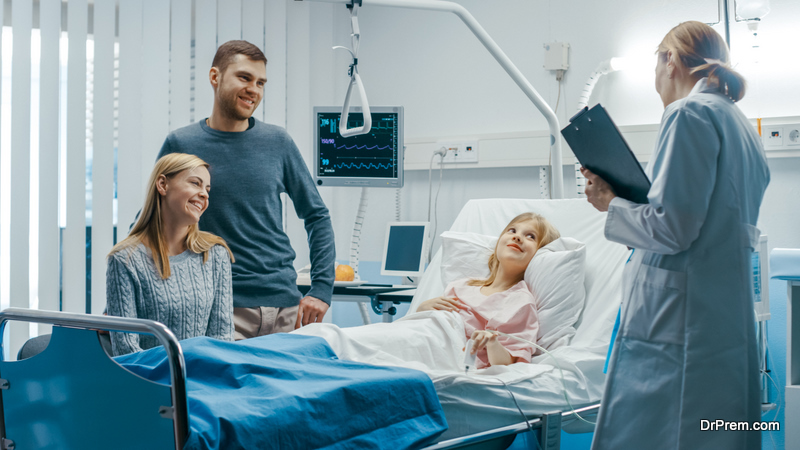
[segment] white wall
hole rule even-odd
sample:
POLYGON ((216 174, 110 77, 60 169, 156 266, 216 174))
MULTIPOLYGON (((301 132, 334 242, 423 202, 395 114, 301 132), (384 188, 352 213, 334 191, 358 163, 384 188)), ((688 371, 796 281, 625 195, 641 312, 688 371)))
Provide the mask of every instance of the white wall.
MULTIPOLYGON (((359 69, 372 105, 404 105, 406 120, 405 140, 430 141, 445 137, 540 131, 546 129, 545 120, 456 16, 444 13, 365 6, 358 12, 361 31, 359 69)), ((570 42, 570 67, 565 76, 557 115, 563 125, 572 115, 585 80, 600 61, 615 56, 633 56, 644 62, 639 70, 611 73, 599 81, 590 103, 603 102, 619 126, 657 124, 664 109, 653 87, 654 51, 664 34, 676 24, 684 20, 717 21, 717 2, 619 0, 602 2, 584 1, 506 0, 500 1, 460 0, 508 55, 552 107, 559 89, 553 73, 543 69, 544 43, 554 41, 570 42)), ((741 107, 749 117, 800 116, 800 90, 795 89, 800 70, 787 43, 797 42, 800 32, 791 24, 800 18, 800 2, 772 1, 772 12, 763 19, 760 30, 761 64, 754 64, 751 36, 744 23, 731 24, 732 54, 737 67, 748 77, 751 88, 741 107), (770 66, 769 72, 758 66, 770 66)), ((313 31, 309 68, 312 75, 312 105, 341 104, 347 84, 345 52, 330 50, 330 45, 350 45, 349 15, 343 5, 312 4, 312 15, 319 14, 320 30, 313 31), (330 32, 329 46, 316 43, 315 39, 325 39, 330 32), (333 25, 324 24, 326 14, 333 25)), ((447 229, 466 199, 485 197, 539 197, 538 170, 534 167, 445 171, 439 209, 439 231, 447 229)), ((800 236, 792 230, 798 214, 784 206, 789 191, 800 189, 791 169, 797 167, 796 159, 770 160, 774 180, 765 197, 760 226, 770 237, 770 247, 800 246, 800 236)), ((362 235, 362 260, 379 260, 386 222, 394 216, 394 190, 373 189, 370 193, 370 206, 362 235)), ((333 216, 338 259, 347 259, 353 223, 358 204, 359 189, 321 188, 333 216)), ((424 220, 427 215, 428 171, 406 172, 406 185, 402 193, 402 220, 424 220)), ((565 166, 565 194, 574 197, 572 169, 565 166)), ((439 174, 434 171, 434 192, 439 174)))

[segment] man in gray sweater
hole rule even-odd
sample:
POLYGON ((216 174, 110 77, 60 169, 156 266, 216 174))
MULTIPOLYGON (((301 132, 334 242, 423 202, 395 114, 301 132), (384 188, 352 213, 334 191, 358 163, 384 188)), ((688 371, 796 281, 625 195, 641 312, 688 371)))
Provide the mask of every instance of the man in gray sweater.
POLYGON ((225 239, 236 259, 232 267, 235 336, 237 340, 278 332, 286 332, 307 324, 321 321, 329 307, 333 291, 335 247, 330 215, 295 144, 284 128, 254 120, 252 115, 262 99, 266 76, 266 58, 257 47, 245 41, 229 41, 218 48, 208 77, 215 93, 212 113, 208 118, 172 132, 165 140, 158 157, 175 152, 195 154, 210 164, 212 183, 209 206, 199 223, 200 229, 216 234, 225 239), (293 264, 295 253, 282 227, 282 204, 280 196, 285 191, 292 200, 298 217, 303 220, 307 232, 312 266, 310 291, 303 298, 296 286, 296 274, 293 264))

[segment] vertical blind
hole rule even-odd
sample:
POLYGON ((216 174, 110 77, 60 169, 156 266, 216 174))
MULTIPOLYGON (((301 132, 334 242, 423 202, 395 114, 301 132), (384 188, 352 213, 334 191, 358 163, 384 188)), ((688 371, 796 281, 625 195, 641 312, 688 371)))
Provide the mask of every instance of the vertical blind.
MULTIPOLYGON (((214 94, 208 82, 208 72, 218 45, 230 39, 246 39, 264 50, 269 60, 267 88, 255 118, 282 125, 286 124, 286 24, 288 0, 93 0, 38 0, 5 0, 6 8, 0 7, 0 23, 4 24, 1 43, 3 49, 2 70, 0 125, 0 305, 99 314, 105 309, 105 258, 116 239, 123 238, 141 205, 149 171, 168 132, 209 116, 214 94)), ((11 323, 7 337, 11 356, 32 335, 47 332, 49 327, 11 323)))

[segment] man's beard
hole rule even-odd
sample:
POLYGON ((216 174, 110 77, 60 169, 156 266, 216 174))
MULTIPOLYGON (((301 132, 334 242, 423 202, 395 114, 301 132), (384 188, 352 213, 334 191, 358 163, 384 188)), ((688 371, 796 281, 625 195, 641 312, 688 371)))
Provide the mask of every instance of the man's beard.
POLYGON ((232 94, 229 96, 220 96, 220 103, 221 111, 226 118, 233 119, 238 121, 242 121, 247 120, 251 117, 251 114, 243 115, 238 109, 236 105, 238 101, 238 94, 232 94))

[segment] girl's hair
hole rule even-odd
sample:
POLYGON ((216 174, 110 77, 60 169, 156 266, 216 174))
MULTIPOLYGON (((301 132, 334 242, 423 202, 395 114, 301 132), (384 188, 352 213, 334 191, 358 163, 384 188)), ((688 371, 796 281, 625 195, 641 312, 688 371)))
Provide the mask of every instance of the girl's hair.
MULTIPOLYGON (((191 170, 202 166, 208 169, 209 165, 197 156, 181 153, 173 153, 164 156, 157 161, 150 175, 145 201, 137 221, 126 238, 114 246, 108 256, 143 243, 151 250, 156 267, 163 280, 171 275, 167 245, 163 234, 162 211, 162 197, 157 189, 157 183, 160 175, 164 175, 167 179, 171 179, 176 175, 185 170, 191 170)), ((208 251, 215 245, 219 244, 226 248, 232 261, 234 261, 233 254, 223 239, 211 233, 200 231, 197 224, 192 224, 189 228, 185 243, 192 252, 203 254, 203 264, 208 260, 208 251)))
MULTIPOLYGON (((504 229, 503 233, 515 225, 524 222, 533 222, 534 232, 536 237, 537 243, 536 251, 560 237, 559 231, 548 221, 541 215, 530 212, 519 215, 512 219, 504 229)), ((496 278, 499 267, 499 262, 496 256, 497 250, 497 243, 495 249, 490 257, 488 263, 490 274, 488 278, 484 279, 470 279, 467 284, 473 286, 487 286, 492 284, 496 278)))
POLYGON ((678 25, 668 32, 658 47, 657 52, 662 61, 667 62, 667 54, 670 50, 676 58, 676 63, 688 69, 689 73, 700 78, 708 77, 708 86, 729 97, 735 102, 740 100, 745 96, 746 84, 745 79, 736 71, 731 68, 730 64, 728 47, 723 39, 716 31, 706 24, 695 21, 688 21, 678 25))

